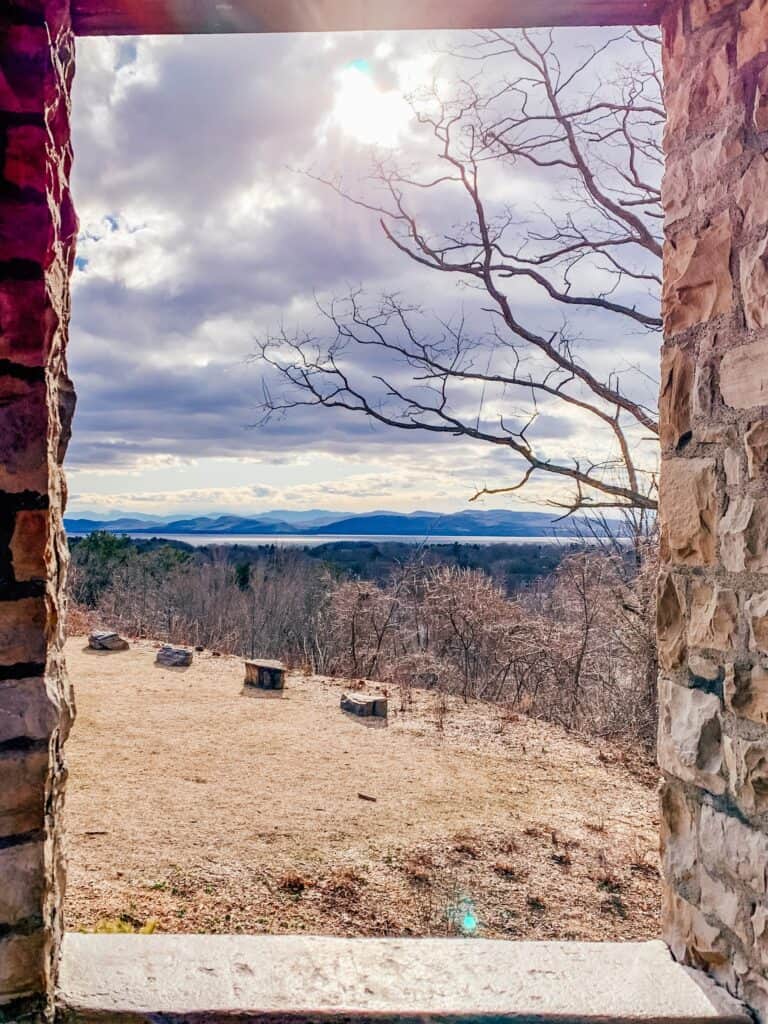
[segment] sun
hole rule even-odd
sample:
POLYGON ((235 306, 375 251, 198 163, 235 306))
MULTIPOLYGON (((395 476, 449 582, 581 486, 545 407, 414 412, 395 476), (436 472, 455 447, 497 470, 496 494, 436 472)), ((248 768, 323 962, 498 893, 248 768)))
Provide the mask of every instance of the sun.
POLYGON ((411 108, 398 90, 383 91, 374 80, 370 66, 366 60, 355 60, 344 67, 337 75, 338 86, 330 119, 345 135, 364 145, 372 145, 387 148, 397 147, 408 128, 412 115, 411 108))

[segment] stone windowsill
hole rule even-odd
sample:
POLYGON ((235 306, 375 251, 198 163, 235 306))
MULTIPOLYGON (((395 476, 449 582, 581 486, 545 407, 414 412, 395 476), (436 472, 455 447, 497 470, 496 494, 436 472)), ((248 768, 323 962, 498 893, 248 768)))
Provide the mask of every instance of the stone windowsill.
POLYGON ((473 939, 350 939, 300 936, 94 935, 71 933, 64 938, 60 982, 61 1017, 65 1022, 129 1024, 214 1024, 233 1021, 286 1022, 462 1022, 590 1024, 611 1021, 678 1024, 718 1020, 738 1024, 752 1020, 741 1006, 705 977, 674 962, 663 942, 609 943, 510 942, 473 939))

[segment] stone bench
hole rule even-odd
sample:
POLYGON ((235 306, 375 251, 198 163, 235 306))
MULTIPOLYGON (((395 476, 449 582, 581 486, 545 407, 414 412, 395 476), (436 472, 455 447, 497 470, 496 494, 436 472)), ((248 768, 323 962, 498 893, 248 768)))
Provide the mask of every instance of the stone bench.
POLYGON ((285 666, 280 660, 250 659, 244 661, 245 669, 245 686, 263 690, 283 690, 285 685, 285 666))
POLYGON ((362 717, 374 717, 386 719, 388 715, 388 703, 387 698, 377 694, 365 694, 361 693, 349 694, 344 693, 341 697, 340 706, 342 711, 362 717))
POLYGON ((661 941, 612 943, 438 939, 365 939, 298 936, 65 934, 58 992, 61 1020, 76 1024, 151 1024, 160 1020, 181 1024, 229 1024, 250 1021, 266 1024, 404 1024, 467 1024, 480 1021, 513 1024, 751 1024, 748 1012, 708 977, 675 962, 661 941))

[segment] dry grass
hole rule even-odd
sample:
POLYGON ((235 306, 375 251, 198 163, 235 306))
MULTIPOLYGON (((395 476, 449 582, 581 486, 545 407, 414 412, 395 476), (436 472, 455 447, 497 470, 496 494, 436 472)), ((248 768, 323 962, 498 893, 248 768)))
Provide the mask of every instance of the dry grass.
POLYGON ((489 937, 608 939, 649 937, 657 933, 656 808, 652 771, 642 775, 554 728, 519 716, 506 722, 502 732, 488 706, 449 699, 443 707, 433 694, 415 689, 404 713, 390 700, 390 725, 383 729, 341 714, 338 705, 342 682, 292 674, 283 698, 241 697, 242 662, 203 652, 188 671, 154 667, 154 645, 138 641, 128 653, 102 654, 85 652, 82 637, 68 642, 68 660, 80 712, 68 748, 71 779, 68 794, 69 853, 68 928, 92 928, 105 921, 166 931, 305 932, 347 935, 461 934, 470 917, 477 918, 477 933, 489 937))

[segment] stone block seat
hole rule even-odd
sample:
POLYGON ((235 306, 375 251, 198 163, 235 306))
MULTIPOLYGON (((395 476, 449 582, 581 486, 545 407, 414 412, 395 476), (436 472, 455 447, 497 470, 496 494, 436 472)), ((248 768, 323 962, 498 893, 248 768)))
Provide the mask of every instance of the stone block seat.
POLYGON ((371 717, 387 719, 388 715, 388 699, 380 694, 360 693, 349 694, 343 693, 340 699, 341 711, 361 717, 371 717))
POLYGON ((285 685, 285 666, 282 661, 263 659, 250 659, 245 661, 245 686, 263 690, 283 690, 285 685))
POLYGON ((65 936, 58 998, 64 1021, 73 1022, 212 1024, 239 1021, 279 1024, 303 1022, 441 1024, 486 1022, 496 1024, 649 1024, 750 1024, 751 1018, 741 1005, 703 974, 675 963, 661 941, 616 943, 512 942, 478 939, 355 939, 299 936, 105 935, 70 933, 65 936))

